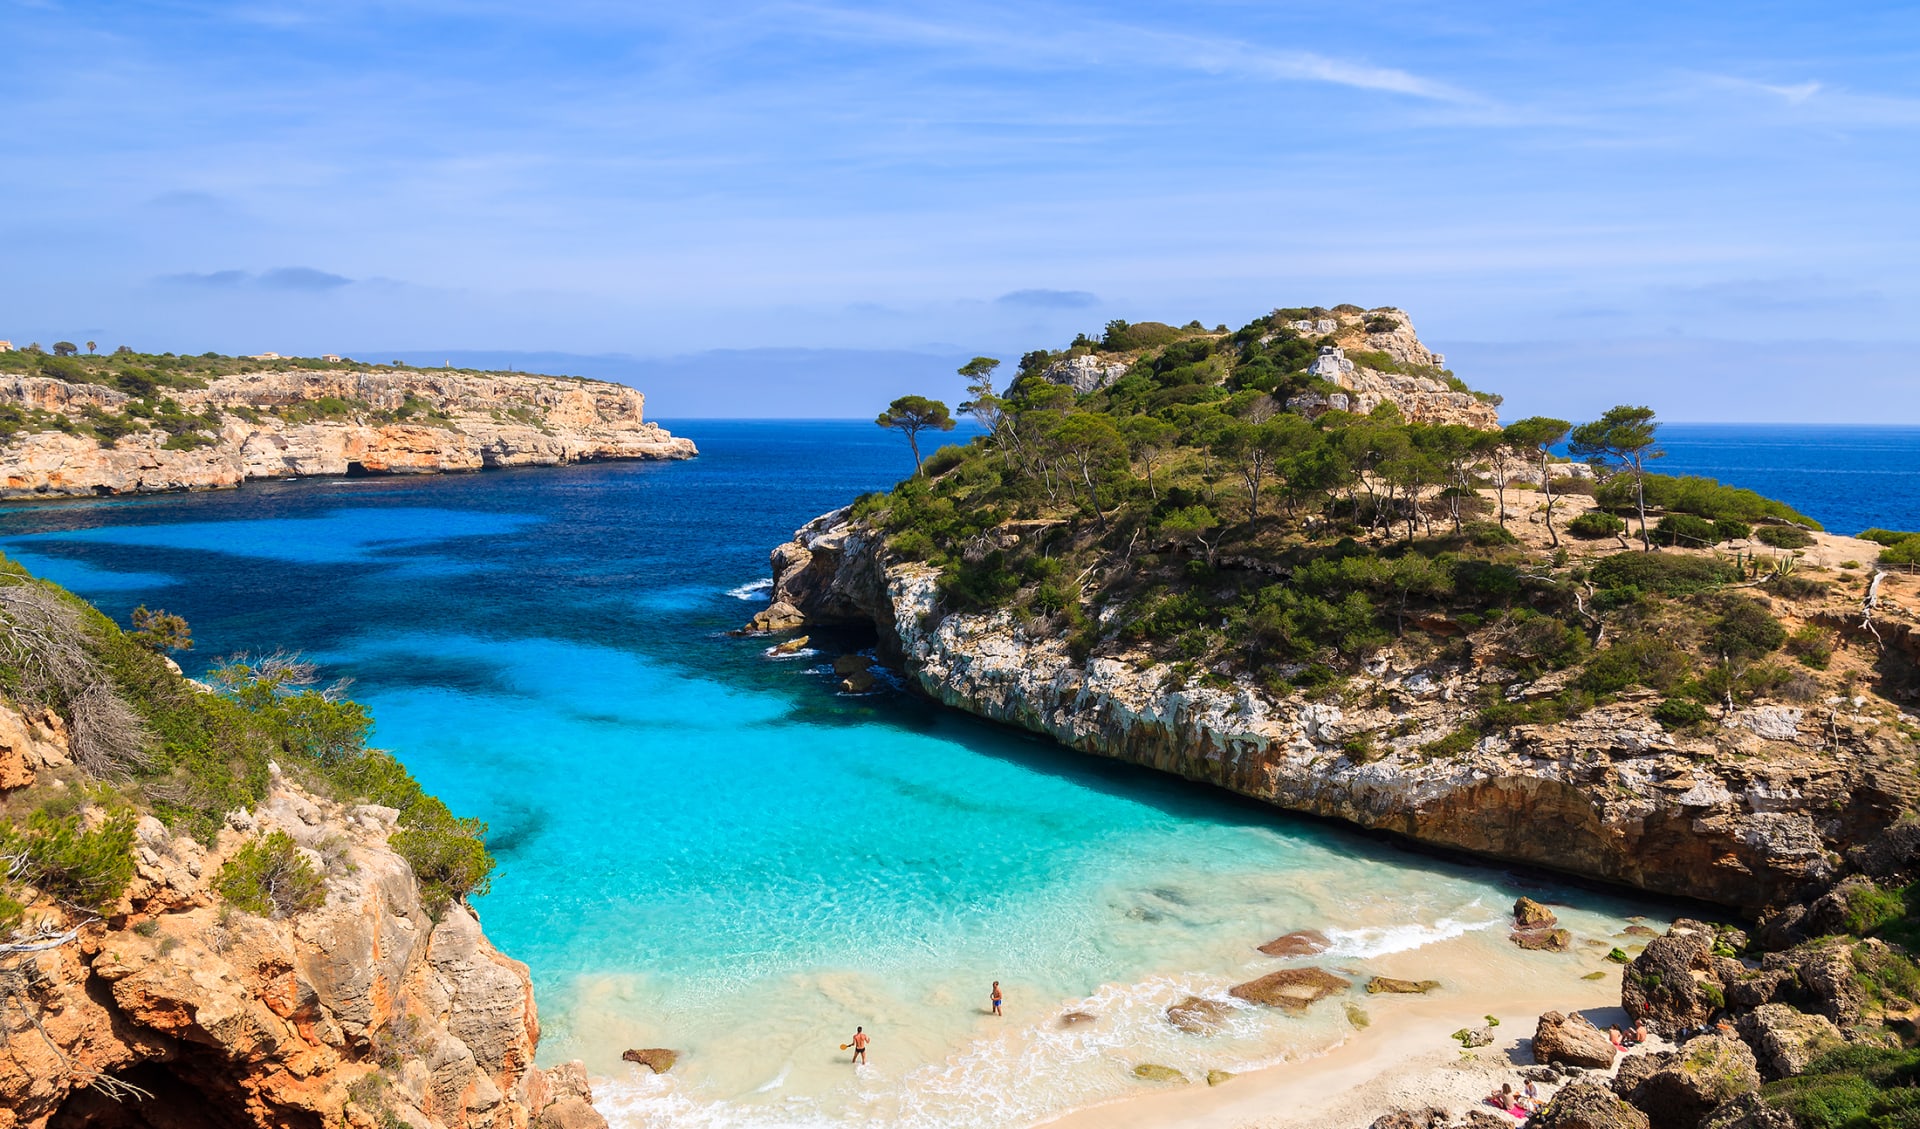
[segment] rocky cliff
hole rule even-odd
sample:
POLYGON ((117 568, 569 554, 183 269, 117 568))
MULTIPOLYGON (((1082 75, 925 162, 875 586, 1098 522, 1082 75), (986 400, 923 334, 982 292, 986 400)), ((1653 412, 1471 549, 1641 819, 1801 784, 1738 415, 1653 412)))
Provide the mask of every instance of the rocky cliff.
POLYGON ((0 445, 0 497, 131 493, 234 487, 250 479, 319 475, 433 473, 610 459, 681 459, 697 454, 693 444, 643 420, 643 394, 624 386, 585 380, 527 375, 342 370, 244 371, 164 392, 171 421, 155 421, 154 396, 138 397, 109 386, 27 375, 0 379, 0 406, 35 421, 0 445))
MULTIPOLYGON (((318 798, 276 772, 265 800, 230 817, 209 848, 147 816, 136 825, 133 880, 116 902, 98 917, 38 898, 0 958, 0 1129, 76 1126, 181 1127, 492 1129, 603 1129, 578 1063, 545 1071, 532 1066, 539 1030, 527 968, 492 948, 472 912, 456 902, 436 919, 425 910, 413 872, 387 844, 398 813, 375 805, 345 807, 318 798), (242 845, 275 831, 287 833, 324 880, 324 903, 286 919, 261 917, 226 906, 212 888, 222 865, 242 845)), ((86 787, 71 766, 66 726, 52 713, 32 718, 0 706, 0 800, 29 788, 42 795, 86 787)))
POLYGON ((771 630, 810 624, 873 624, 883 656, 927 695, 968 712, 1053 737, 1072 747, 1217 785, 1288 810, 1335 818, 1430 844, 1749 910, 1780 904, 1805 883, 1828 875, 1841 850, 1879 831, 1915 800, 1914 751, 1890 705, 1868 694, 1795 709, 1771 704, 1729 711, 1702 736, 1671 732, 1650 718, 1651 694, 1630 693, 1566 722, 1512 727, 1438 754, 1432 744, 1471 721, 1476 701, 1528 702, 1560 693, 1566 671, 1524 681, 1485 658, 1411 663, 1392 646, 1378 651, 1337 691, 1273 694, 1242 673, 1219 689, 1140 652, 1113 648, 1076 660, 1060 632, 1025 624, 1010 611, 970 614, 942 611, 933 568, 890 558, 879 535, 843 510, 818 518, 773 552, 774 603, 754 624, 771 630))

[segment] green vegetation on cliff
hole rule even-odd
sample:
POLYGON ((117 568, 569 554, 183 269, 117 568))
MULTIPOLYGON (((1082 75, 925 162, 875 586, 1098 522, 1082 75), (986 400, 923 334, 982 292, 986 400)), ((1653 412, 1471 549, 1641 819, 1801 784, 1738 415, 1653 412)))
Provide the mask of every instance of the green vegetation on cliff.
MULTIPOLYGON (((78 775, 71 781, 43 781, 0 797, 0 858, 11 860, 12 871, 0 873, 0 929, 16 924, 23 886, 94 912, 116 899, 130 877, 134 820, 140 810, 210 843, 230 813, 264 799, 274 765, 320 795, 393 807, 401 814, 390 844, 412 865, 431 908, 485 889, 492 866, 480 821, 455 817, 388 753, 367 747, 372 722, 364 707, 317 683, 311 666, 285 656, 231 659, 215 668, 213 686, 196 685, 177 674, 157 648, 186 643, 185 625, 159 611, 145 613, 140 632, 126 633, 85 601, 0 559, 0 697, 30 719, 48 711, 64 726, 78 775)), ((275 870, 285 860, 263 856, 248 863, 256 886, 262 873, 298 879, 298 868, 275 870)), ((257 908, 246 879, 235 879, 238 903, 257 908)))
POLYGON ((892 555, 937 567, 943 611, 1009 609, 1040 630, 1068 638, 1075 653, 1125 654, 1172 664, 1175 675, 1222 683, 1241 673, 1274 690, 1339 683, 1368 654, 1390 644, 1415 657, 1493 662, 1523 678, 1580 666, 1564 692, 1545 701, 1483 703, 1483 728, 1560 720, 1637 687, 1669 698, 1663 722, 1693 725, 1703 706, 1816 693, 1806 676, 1774 658, 1787 634, 1758 596, 1820 594, 1825 584, 1794 577, 1784 556, 1654 552, 1661 544, 1699 550, 1769 530, 1780 544, 1818 526, 1781 503, 1707 479, 1650 474, 1658 425, 1649 410, 1621 408, 1587 426, 1534 418, 1499 429, 1408 421, 1390 399, 1364 415, 1327 409, 1310 418, 1289 408, 1293 397, 1326 390, 1306 371, 1322 341, 1295 331, 1296 311, 1279 311, 1236 332, 1115 323, 1100 342, 1082 338, 1067 353, 1028 353, 1008 389, 994 392, 990 357, 969 362, 969 411, 988 432, 964 447, 944 447, 890 492, 860 498, 853 514, 884 531, 892 555), (1083 353, 1127 360, 1125 375, 1087 394, 1044 378, 1048 364, 1083 353), (1559 544, 1560 505, 1585 510, 1571 531, 1623 542, 1615 556, 1575 557, 1559 544), (1600 477, 1577 477, 1549 448, 1572 430, 1600 477), (1615 514, 1650 515, 1644 540, 1615 514))

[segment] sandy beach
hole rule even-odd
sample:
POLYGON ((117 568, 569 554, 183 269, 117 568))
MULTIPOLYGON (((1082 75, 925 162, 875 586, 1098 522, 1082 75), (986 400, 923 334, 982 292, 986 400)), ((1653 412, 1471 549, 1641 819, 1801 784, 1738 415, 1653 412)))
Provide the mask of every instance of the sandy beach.
MULTIPOLYGON (((1597 981, 1578 978, 1585 971, 1543 966, 1539 975, 1517 984, 1519 991, 1499 999, 1483 997, 1485 1010, 1478 1013, 1459 996, 1373 997, 1369 1002, 1372 1023, 1327 1052, 1240 1075, 1217 1086, 1163 1084, 1140 1096, 1078 1111, 1049 1123, 1052 1129, 1158 1129, 1169 1126, 1223 1129, 1363 1129, 1391 1110, 1438 1106, 1460 1115, 1505 1081, 1520 1085, 1519 1071, 1534 1064, 1528 1048, 1538 1015, 1547 1010, 1580 1011, 1601 1028, 1621 1021, 1618 973, 1597 981), (1500 1020, 1492 1045, 1465 1052, 1449 1035, 1464 1026, 1479 1026, 1490 1013, 1500 1020)), ((1432 952, 1405 954, 1404 968, 1385 973, 1411 975, 1430 963, 1432 952)))

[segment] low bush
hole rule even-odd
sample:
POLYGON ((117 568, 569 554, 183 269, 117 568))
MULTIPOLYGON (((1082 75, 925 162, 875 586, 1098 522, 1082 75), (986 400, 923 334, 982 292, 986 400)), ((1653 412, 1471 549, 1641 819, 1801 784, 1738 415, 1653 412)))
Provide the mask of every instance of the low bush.
POLYGON ((1686 674, 1690 664, 1685 654, 1666 640, 1650 636, 1624 637, 1594 655, 1587 663, 1578 680, 1580 686, 1596 694, 1613 694, 1637 684, 1664 691, 1677 684, 1686 674))
POLYGON ((1721 519, 1714 522, 1719 541, 1743 540, 1749 538, 1752 534, 1753 528, 1749 523, 1735 519, 1721 519))
POLYGON ((1682 730, 1700 726, 1711 719, 1706 708, 1698 702, 1684 698, 1668 698, 1660 703, 1653 712, 1654 719, 1665 728, 1671 730, 1682 730))
POLYGON ((1804 530, 1790 525, 1767 524, 1761 526, 1754 531, 1754 538, 1774 548, 1786 549, 1806 548, 1814 543, 1814 538, 1804 530))
POLYGON ((1768 1104, 1791 1113, 1797 1125, 1812 1129, 1892 1129, 1914 1125, 1920 1106, 1920 1051, 1861 1043, 1834 1050, 1812 1062, 1802 1074, 1765 1085, 1761 1093, 1768 1104))
POLYGON ((1734 660, 1753 659, 1779 648, 1787 639, 1786 631, 1774 616, 1757 601, 1736 597, 1728 603, 1720 617, 1714 623, 1711 634, 1711 642, 1714 652, 1734 660))
MULTIPOLYGON (((23 827, 0 823, 0 855, 18 858, 21 864, 15 879, 37 889, 43 894, 96 913, 102 912, 122 895, 135 872, 132 854, 136 820, 131 810, 121 809, 90 830, 78 803, 65 810, 50 805, 30 813, 23 827)), ((18 908, 11 915, 17 924, 18 908)), ((0 911, 0 919, 10 915, 0 911)))
POLYGON ((1568 533, 1579 538, 1594 540, 1620 535, 1627 527, 1625 521, 1614 515, 1603 511, 1593 510, 1582 514, 1574 518, 1566 527, 1568 533))
POLYGON ((1829 666, 1834 649, 1832 632, 1815 624, 1807 623, 1796 629, 1788 638, 1785 645, 1786 650, 1804 665, 1814 669, 1825 669, 1829 666))
POLYGON ((1595 585, 1603 589, 1632 589, 1672 596, 1690 595, 1738 579, 1731 565, 1708 557, 1626 551, 1608 556, 1595 563, 1591 572, 1595 585))
POLYGON ((326 898, 324 880, 285 831, 277 831, 242 845, 222 866, 213 887, 230 904, 249 913, 278 920, 323 906, 326 898))
POLYGON ((1718 543, 1721 538, 1716 522, 1688 514, 1668 514, 1660 519, 1652 535, 1655 544, 1688 548, 1703 548, 1718 543))
POLYGON ((1875 542, 1884 546, 1892 546, 1911 539, 1920 538, 1920 532, 1910 531, 1897 531, 1874 527, 1861 531, 1857 536, 1861 539, 1875 542))

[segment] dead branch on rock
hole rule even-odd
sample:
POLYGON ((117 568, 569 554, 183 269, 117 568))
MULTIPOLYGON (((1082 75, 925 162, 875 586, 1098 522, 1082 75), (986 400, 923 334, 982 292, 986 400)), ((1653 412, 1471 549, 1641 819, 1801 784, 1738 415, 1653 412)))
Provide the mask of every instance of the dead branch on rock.
POLYGON ((1884 570, 1876 570, 1870 581, 1862 606, 1862 619, 1861 626, 1871 632, 1879 645, 1884 649, 1884 642, 1873 620, 1873 612, 1878 604, 1880 586, 1887 574, 1884 570))
POLYGON ((23 699, 61 710, 73 724, 70 745, 75 761, 97 778, 122 778, 146 764, 149 736, 142 722, 86 647, 87 631, 78 611, 54 592, 24 577, 6 577, 9 583, 0 584, 0 661, 19 672, 18 694, 23 699))

